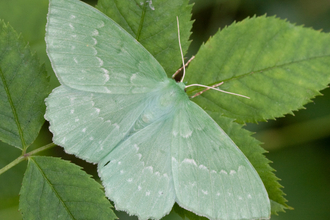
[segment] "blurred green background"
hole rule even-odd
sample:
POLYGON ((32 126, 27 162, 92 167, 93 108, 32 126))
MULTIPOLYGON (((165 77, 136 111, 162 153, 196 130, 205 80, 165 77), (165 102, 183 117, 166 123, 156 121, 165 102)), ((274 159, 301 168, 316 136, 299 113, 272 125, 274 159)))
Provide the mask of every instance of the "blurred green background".
MULTIPOLYGON (((263 147, 270 152, 266 155, 273 162, 272 167, 277 170, 276 175, 280 178, 290 206, 294 208, 271 218, 275 220, 297 220, 330 219, 330 102, 330 89, 322 90, 323 96, 319 96, 307 105, 305 109, 275 121, 264 122, 257 124, 247 124, 246 129, 256 132, 255 137, 264 143, 263 147)), ((330 33, 330 0, 199 0, 195 0, 193 15, 195 20, 192 37, 193 41, 188 53, 192 54, 197 51, 200 45, 221 28, 235 21, 239 21, 249 16, 260 15, 276 16, 296 24, 330 33)), ((58 83, 51 69, 45 50, 44 38, 48 0, 0 0, 0 18, 10 23, 29 43, 33 51, 37 52, 41 63, 45 63, 51 78, 52 87, 56 87, 58 83)), ((22 163, 0 176, 0 220, 11 220, 22 219, 18 210, 18 195, 26 163, 22 163)), ((7 152, 0 154, 0 167, 2 167, 20 155, 20 151, 0 142, 0 152, 7 152)), ((95 167, 71 156, 64 154, 60 147, 56 147, 49 152, 44 152, 70 160, 82 166, 89 173, 96 176, 96 171, 95 167)), ((51 135, 48 131, 48 125, 45 124, 39 137, 30 150, 36 146, 41 146, 51 142, 51 135)), ((124 213, 118 213, 119 219, 137 219, 128 216, 124 213)), ((172 214, 165 219, 179 219, 177 215, 172 214)), ((91 5, 97 1, 89 1, 91 5)))

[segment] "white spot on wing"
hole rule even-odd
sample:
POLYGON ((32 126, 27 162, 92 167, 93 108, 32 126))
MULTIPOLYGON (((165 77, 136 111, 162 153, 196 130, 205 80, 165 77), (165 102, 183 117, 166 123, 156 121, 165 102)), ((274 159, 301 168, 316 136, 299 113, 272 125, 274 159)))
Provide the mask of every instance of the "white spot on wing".
POLYGON ((93 43, 95 43, 92 45, 96 45, 97 44, 97 40, 95 38, 91 38, 93 39, 93 43))
POLYGON ((230 173, 230 175, 232 175, 236 174, 236 171, 235 170, 231 170, 230 173))
POLYGON ((103 68, 100 69, 106 74, 110 73, 109 72, 107 69, 103 68))
POLYGON ((103 87, 106 93, 112 93, 111 90, 108 89, 108 87, 103 87))
POLYGON ((197 164, 194 159, 189 159, 187 158, 183 160, 182 163, 192 164, 197 167, 197 164))
POLYGON ((94 52, 93 55, 96 56, 98 52, 94 47, 89 47, 92 48, 94 52))
POLYGON ((97 58, 99 62, 99 66, 103 66, 104 63, 102 59, 98 57, 95 58, 97 58))
POLYGON ((77 64, 78 64, 78 60, 75 58, 73 58, 74 62, 77 64))
POLYGON ((143 188, 139 185, 138 188, 139 191, 143 188))
POLYGON ((220 174, 228 174, 226 171, 222 170, 221 169, 220 174))
POLYGON ((149 196, 150 195, 150 191, 147 191, 146 194, 146 196, 149 196))
POLYGON ((85 133, 86 132, 86 128, 83 128, 82 131, 83 132, 85 133))
POLYGON ((208 194, 208 191, 207 190, 203 191, 205 190, 202 190, 202 193, 206 195, 208 194))
POLYGON ((247 197, 250 199, 252 199, 251 193, 250 195, 249 193, 247 197))
POLYGON ((124 172, 124 170, 120 170, 120 174, 123 174, 124 172))
POLYGON ((185 134, 181 134, 181 135, 183 138, 187 138, 191 136, 192 134, 192 130, 191 130, 185 134))
POLYGON ((137 74, 132 74, 132 76, 130 77, 130 81, 132 84, 134 80, 135 80, 137 76, 137 74))
POLYGON ((147 166, 149 167, 145 167, 144 170, 147 170, 151 172, 152 174, 153 172, 153 167, 151 166, 147 166))
POLYGON ((75 29, 73 25, 70 23, 69 22, 69 26, 73 31, 75 29))
POLYGON ((134 144, 133 146, 136 150, 137 152, 139 149, 139 148, 137 144, 134 144))
POLYGON ((132 182, 133 180, 134 179, 130 178, 126 181, 128 182, 132 182))
POLYGON ((93 30, 92 35, 93 36, 98 36, 99 34, 98 30, 94 29, 96 30, 93 30))
POLYGON ((172 131, 172 134, 175 138, 177 136, 178 132, 176 131, 172 131))
POLYGON ((110 77, 108 74, 104 74, 103 76, 105 77, 105 82, 109 81, 110 77))
POLYGON ((75 19, 77 17, 74 15, 70 15, 70 19, 75 19))
POLYGON ((89 140, 94 140, 94 138, 93 137, 89 137, 89 140))
POLYGON ((246 168, 242 165, 240 165, 238 169, 238 173, 239 172, 245 169, 246 168))
POLYGON ((199 165, 199 169, 206 170, 207 170, 207 167, 203 165, 199 165))
POLYGON ((96 113, 100 113, 100 109, 99 108, 95 108, 95 110, 98 112, 96 113))
POLYGON ((101 22, 98 26, 98 28, 100 28, 104 27, 105 23, 103 21, 99 21, 101 22))
POLYGON ((77 118, 76 117, 75 122, 78 122, 80 120, 77 118))
POLYGON ((71 109, 70 112, 70 114, 73 114, 74 113, 74 109, 71 109))

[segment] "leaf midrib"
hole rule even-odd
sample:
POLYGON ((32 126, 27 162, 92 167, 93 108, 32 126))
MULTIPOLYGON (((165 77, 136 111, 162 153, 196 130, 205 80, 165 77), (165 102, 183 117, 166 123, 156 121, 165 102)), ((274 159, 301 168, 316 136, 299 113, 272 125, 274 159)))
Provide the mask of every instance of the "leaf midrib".
MULTIPOLYGON (((277 68, 285 67, 285 66, 298 63, 312 60, 320 58, 330 57, 330 55, 319 55, 321 56, 316 56, 308 58, 298 60, 285 63, 284 63, 280 65, 276 65, 262 69, 256 70, 257 71, 252 71, 242 74, 238 76, 234 76, 230 78, 222 80, 220 81, 223 82, 229 82, 229 81, 245 77, 252 74, 260 73, 264 72, 277 68)), ((213 81, 212 85, 215 84, 213 81)))
POLYGON ((44 178, 44 180, 48 183, 49 187, 51 187, 53 192, 59 200, 65 209, 69 214, 71 217, 71 218, 75 220, 76 219, 72 213, 71 212, 69 208, 65 203, 62 198, 58 193, 51 182, 46 175, 43 170, 39 165, 34 159, 34 158, 31 157, 30 160, 33 161, 36 166, 41 174, 44 178))
POLYGON ((17 112, 11 96, 6 80, 1 68, 0 66, 0 75, 4 88, 5 91, 7 95, 8 101, 10 105, 18 131, 19 135, 22 145, 23 151, 25 151, 27 147, 26 144, 23 134, 23 131, 19 121, 17 112))
POLYGON ((142 7, 142 12, 139 24, 138 31, 137 31, 135 39, 138 41, 140 41, 140 38, 142 30, 144 24, 145 12, 146 14, 147 1, 144 1, 143 8, 142 7))

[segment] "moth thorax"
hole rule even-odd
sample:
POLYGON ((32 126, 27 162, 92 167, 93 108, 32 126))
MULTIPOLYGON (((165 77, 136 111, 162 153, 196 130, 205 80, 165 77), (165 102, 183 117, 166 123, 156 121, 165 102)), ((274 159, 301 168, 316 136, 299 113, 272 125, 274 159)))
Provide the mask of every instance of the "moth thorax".
POLYGON ((182 83, 176 83, 173 79, 169 79, 169 80, 164 83, 166 83, 164 87, 160 90, 159 102, 160 106, 166 107, 169 106, 169 107, 175 105, 178 100, 180 100, 180 97, 185 96, 184 88, 184 84, 182 83), (183 84, 183 88, 182 86, 183 84))

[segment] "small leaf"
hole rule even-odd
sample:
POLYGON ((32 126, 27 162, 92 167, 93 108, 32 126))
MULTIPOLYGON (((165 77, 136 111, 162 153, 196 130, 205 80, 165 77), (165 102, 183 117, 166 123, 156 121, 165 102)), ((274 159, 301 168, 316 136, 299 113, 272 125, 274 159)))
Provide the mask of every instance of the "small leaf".
POLYGON ((191 16, 192 4, 189 4, 189 0, 160 0, 156 1, 146 0, 140 2, 132 1, 111 1, 100 0, 98 3, 97 8, 106 14, 121 26, 141 43, 160 63, 169 77, 182 65, 179 44, 178 44, 176 16, 178 16, 180 24, 180 34, 182 49, 185 55, 190 43, 189 38, 192 25, 191 16))
MULTIPOLYGON (((274 17, 264 17, 250 18, 234 24, 220 31, 205 44, 196 55, 195 59, 189 66, 186 79, 189 84, 197 83, 207 85, 213 85, 220 82, 224 82, 220 89, 248 96, 250 99, 230 95, 215 91, 208 91, 192 100, 206 110, 217 111, 240 122, 256 122, 279 117, 299 109, 312 98, 320 94, 319 90, 324 89, 330 81, 330 72, 329 68, 330 58, 330 35, 307 28, 300 27, 274 17)), ((194 94, 202 89, 198 87, 192 87, 187 90, 187 94, 194 94)))
POLYGON ((34 141, 44 121, 43 115, 45 111, 45 107, 44 100, 50 91, 48 84, 48 78, 44 66, 40 66, 36 55, 31 54, 29 47, 13 29, 10 25, 6 24, 0 19, 0 94, 1 98, 0 107, 0 140, 16 147, 24 149, 34 141))
POLYGON ((242 128, 242 125, 233 122, 233 119, 221 116, 216 112, 216 113, 208 111, 208 113, 231 138, 249 160, 254 167, 258 173, 264 184, 268 193, 268 195, 271 201, 271 210, 273 214, 279 211, 283 211, 284 208, 289 209, 291 208, 286 204, 287 200, 284 198, 284 194, 282 190, 281 191, 282 186, 278 182, 279 179, 274 175, 274 169, 269 166, 270 161, 263 154, 267 152, 260 146, 260 142, 251 136, 252 133, 242 128), (280 205, 282 208, 278 209, 280 205))
POLYGON ((28 167, 25 174, 20 194, 20 209, 23 215, 24 219, 59 219, 63 220, 68 219, 94 219, 103 219, 107 220, 117 218, 111 209, 111 205, 104 195, 104 192, 100 189, 100 185, 87 174, 79 167, 66 161, 57 158, 47 157, 29 157, 28 167))

